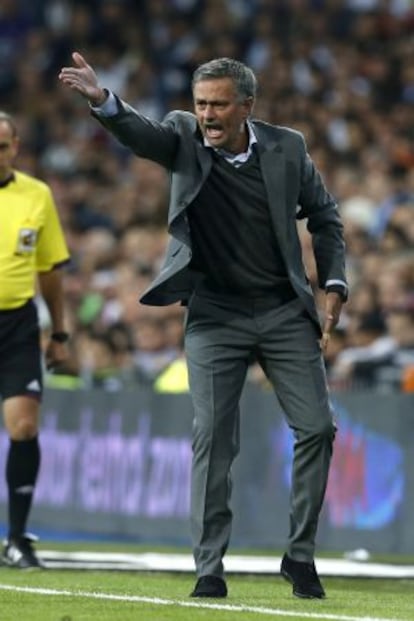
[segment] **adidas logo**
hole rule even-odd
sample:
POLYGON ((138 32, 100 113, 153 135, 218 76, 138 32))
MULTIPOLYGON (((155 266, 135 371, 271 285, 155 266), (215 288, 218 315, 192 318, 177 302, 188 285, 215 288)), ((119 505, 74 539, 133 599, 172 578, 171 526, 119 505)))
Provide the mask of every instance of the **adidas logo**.
POLYGON ((39 381, 36 379, 35 379, 31 381, 26 385, 26 389, 32 391, 39 392, 41 391, 41 387, 39 381))

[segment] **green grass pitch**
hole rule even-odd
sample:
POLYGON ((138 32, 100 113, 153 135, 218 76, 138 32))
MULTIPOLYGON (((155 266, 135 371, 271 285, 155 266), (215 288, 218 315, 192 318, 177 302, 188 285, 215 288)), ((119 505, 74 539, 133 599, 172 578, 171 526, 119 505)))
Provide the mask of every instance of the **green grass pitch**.
MULTIPOLYGON (((196 600, 188 596, 196 578, 191 574, 183 574, 140 572, 56 570, 25 572, 0 567, 0 621, 202 621, 247 621, 271 619, 282 621, 306 620, 349 621, 414 621, 413 581, 392 579, 322 578, 327 594, 327 600, 302 600, 292 597, 290 586, 279 576, 228 575, 229 598, 223 600, 196 600)), ((81 549, 127 551, 124 546, 89 545, 82 542, 81 549)), ((50 549, 55 546, 44 544, 45 548, 50 549)))

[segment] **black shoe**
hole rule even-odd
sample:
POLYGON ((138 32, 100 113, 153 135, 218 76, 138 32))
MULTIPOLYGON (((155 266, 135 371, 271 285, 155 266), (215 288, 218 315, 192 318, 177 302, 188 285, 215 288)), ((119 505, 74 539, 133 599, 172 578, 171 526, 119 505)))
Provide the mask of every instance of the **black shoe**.
POLYGON ((1 557, 1 563, 10 567, 21 569, 40 569, 45 567, 36 555, 33 544, 38 539, 33 535, 27 533, 23 536, 15 539, 6 540, 1 557))
POLYGON ((206 575, 201 577, 198 579, 194 589, 189 596, 194 597, 219 598, 225 598, 227 595, 227 587, 225 582, 222 578, 215 576, 210 575, 206 575))
POLYGON ((282 576, 293 585, 293 593, 296 597, 313 599, 314 598, 323 599, 326 595, 318 576, 314 562, 304 562, 296 561, 290 558, 285 554, 282 560, 280 572, 282 576))

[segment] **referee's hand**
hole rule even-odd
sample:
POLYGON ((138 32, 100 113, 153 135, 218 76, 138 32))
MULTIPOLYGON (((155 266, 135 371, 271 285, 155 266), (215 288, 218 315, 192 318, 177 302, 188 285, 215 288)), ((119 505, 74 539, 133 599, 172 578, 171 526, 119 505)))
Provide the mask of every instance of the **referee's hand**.
POLYGON ((69 352, 68 348, 67 343, 60 343, 50 339, 45 351, 45 355, 46 367, 48 371, 52 371, 57 370, 68 360, 69 356, 69 352))

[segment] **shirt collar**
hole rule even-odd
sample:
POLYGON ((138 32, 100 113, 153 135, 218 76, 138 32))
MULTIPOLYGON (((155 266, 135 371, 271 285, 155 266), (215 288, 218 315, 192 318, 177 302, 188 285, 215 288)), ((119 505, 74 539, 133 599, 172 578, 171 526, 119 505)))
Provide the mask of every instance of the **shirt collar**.
POLYGON ((216 153, 223 157, 230 163, 237 166, 242 164, 247 161, 250 157, 252 153, 253 145, 258 142, 251 122, 247 119, 246 123, 248 131, 249 141, 247 150, 244 152, 236 154, 232 153, 220 148, 213 148, 204 136, 203 142, 205 147, 213 149, 216 153))
POLYGON ((15 181, 15 175, 13 172, 8 178, 3 181, 0 181, 0 189, 6 187, 13 181, 15 181))

